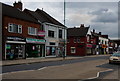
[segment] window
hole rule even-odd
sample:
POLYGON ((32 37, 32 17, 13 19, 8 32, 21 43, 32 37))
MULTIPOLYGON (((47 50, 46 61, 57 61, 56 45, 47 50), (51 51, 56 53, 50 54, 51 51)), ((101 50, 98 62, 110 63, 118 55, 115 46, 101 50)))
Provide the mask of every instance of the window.
POLYGON ((40 30, 44 31, 44 25, 41 25, 40 30))
POLYGON ((75 47, 71 47, 71 53, 76 53, 76 48, 75 47))
POLYGON ((54 42, 50 42, 50 45, 55 45, 55 43, 54 42))
POLYGON ((62 30, 59 30, 59 38, 62 38, 62 30))
POLYGON ((48 36, 50 37, 54 37, 54 31, 48 30, 48 36))
POLYGON ((77 42, 80 43, 80 38, 77 38, 77 42))
POLYGON ((9 23, 8 26, 8 30, 9 32, 18 33, 22 33, 22 25, 20 25, 9 23))
POLYGON ((67 43, 71 42, 69 41, 71 40, 67 39, 67 43))
POLYGON ((78 42, 77 41, 76 37, 75 39, 74 37, 74 43, 78 42))
POLYGON ((102 44, 104 44, 104 41, 102 39, 102 44))
POLYGON ((28 27, 28 34, 31 35, 36 35, 37 33, 37 28, 32 27, 28 27))

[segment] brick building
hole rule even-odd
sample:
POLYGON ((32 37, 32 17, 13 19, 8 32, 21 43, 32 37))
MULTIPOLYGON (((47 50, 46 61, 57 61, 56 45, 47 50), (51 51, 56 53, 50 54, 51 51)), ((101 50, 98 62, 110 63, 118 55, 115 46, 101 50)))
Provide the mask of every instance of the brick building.
POLYGON ((19 1, 17 4, 15 1, 14 6, 7 5, 2 3, 2 47, 3 45, 2 50, 2 58, 5 59, 16 59, 30 57, 38 57, 43 55, 44 54, 45 46, 45 41, 43 37, 38 36, 38 31, 40 30, 41 26, 41 24, 36 20, 22 11, 22 3, 19 1), (42 48, 42 52, 41 50, 42 48))
POLYGON ((84 27, 84 24, 81 24, 81 27, 77 28, 76 27, 72 28, 68 28, 67 31, 67 55, 78 56, 85 56, 86 54, 87 39, 87 35, 89 27, 84 27))
POLYGON ((37 20, 42 24, 43 28, 43 29, 45 32, 45 41, 46 39, 45 48, 46 51, 45 52, 45 57, 55 57, 63 55, 63 51, 64 52, 66 56, 66 46, 65 48, 64 43, 66 40, 66 31, 67 27, 62 24, 47 13, 43 10, 38 9, 34 11, 33 11, 26 9, 23 11, 28 14, 32 17, 37 20), (65 53, 64 51, 65 49, 65 53))

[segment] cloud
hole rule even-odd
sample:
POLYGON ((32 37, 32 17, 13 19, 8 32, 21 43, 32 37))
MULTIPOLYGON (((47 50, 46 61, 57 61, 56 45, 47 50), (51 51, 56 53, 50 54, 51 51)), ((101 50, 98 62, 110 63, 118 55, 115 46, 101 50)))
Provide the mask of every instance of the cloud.
POLYGON ((97 33, 98 32, 102 32, 102 34, 108 34, 109 36, 109 37, 113 38, 117 38, 118 36, 118 23, 105 23, 107 24, 101 23, 93 23, 92 25, 91 23, 91 28, 89 29, 95 29, 97 33))
POLYGON ((100 9, 95 11, 89 12, 89 14, 96 15, 96 18, 92 20, 92 22, 96 22, 109 23, 114 23, 118 21, 118 14, 109 10, 110 9, 105 8, 104 9, 100 9))

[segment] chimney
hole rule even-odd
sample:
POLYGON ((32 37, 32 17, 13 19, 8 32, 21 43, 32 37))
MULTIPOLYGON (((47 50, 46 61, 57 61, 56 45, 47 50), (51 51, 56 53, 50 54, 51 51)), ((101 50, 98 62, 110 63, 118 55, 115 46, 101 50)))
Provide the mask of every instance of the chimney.
POLYGON ((84 27, 84 23, 83 25, 82 23, 80 27, 84 27))
POLYGON ((101 35, 101 32, 99 32, 99 35, 101 35))
POLYGON ((22 12, 22 7, 23 5, 21 1, 20 2, 19 0, 17 4, 15 0, 15 3, 13 3, 14 7, 21 10, 22 12))

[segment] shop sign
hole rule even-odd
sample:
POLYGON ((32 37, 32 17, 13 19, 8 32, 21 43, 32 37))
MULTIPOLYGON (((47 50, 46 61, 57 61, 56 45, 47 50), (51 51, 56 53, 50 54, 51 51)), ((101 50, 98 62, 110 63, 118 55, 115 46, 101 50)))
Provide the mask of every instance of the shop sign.
POLYGON ((38 36, 43 37, 45 37, 45 31, 38 31, 38 36))
POLYGON ((7 40, 16 41, 25 41, 25 39, 20 37, 7 37, 7 40))
POLYGON ((102 48, 106 48, 108 47, 104 44, 102 44, 102 48))
POLYGON ((85 47, 92 48, 92 44, 87 44, 87 46, 85 47))
POLYGON ((26 38, 26 42, 29 43, 45 43, 45 40, 43 39, 38 39, 26 38))

